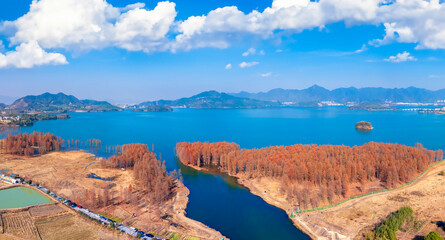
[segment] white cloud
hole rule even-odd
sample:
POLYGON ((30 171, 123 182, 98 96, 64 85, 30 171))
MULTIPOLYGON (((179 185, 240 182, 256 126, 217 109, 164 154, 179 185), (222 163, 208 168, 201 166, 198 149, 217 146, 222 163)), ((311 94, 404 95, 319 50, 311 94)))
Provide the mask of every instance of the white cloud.
POLYGON ((230 63, 226 65, 225 68, 227 70, 231 69, 232 67, 232 63, 231 65, 230 63))
POLYGON ((266 73, 260 74, 260 76, 266 78, 272 76, 272 72, 270 72, 266 73))
POLYGON ((427 77, 430 78, 442 78, 442 76, 441 75, 431 74, 427 77))
POLYGON ((145 7, 145 3, 133 3, 135 4, 130 4, 122 8, 121 7, 121 11, 123 11, 123 12, 139 8, 143 8, 145 7))
POLYGON ((242 54, 242 56, 247 57, 245 56, 254 55, 256 54, 256 49, 254 48, 249 48, 247 51, 242 54))
POLYGON ((31 68, 35 66, 46 65, 55 65, 66 64, 68 63, 66 59, 62 54, 56 53, 47 53, 40 47, 36 41, 32 41, 28 43, 23 43, 17 47, 15 51, 10 51, 4 54, 0 54, 0 68, 12 67, 19 68, 31 68))
POLYGON ((353 52, 355 54, 361 53, 367 51, 368 49, 366 45, 367 44, 363 44, 361 48, 353 52))
POLYGON ((374 41, 375 44, 387 44, 396 41, 406 43, 418 43, 417 48, 441 49, 445 49, 445 10, 444 3, 437 0, 432 0, 428 1, 424 0, 397 0, 388 5, 379 7, 376 22, 384 23, 385 31, 385 35, 383 39, 374 41))
POLYGON ((415 57, 411 56, 409 52, 404 51, 403 53, 399 53, 395 56, 391 56, 388 58, 383 60, 390 62, 397 63, 409 61, 417 61, 417 59, 415 57))
POLYGON ((79 50, 101 49, 107 47, 118 47, 133 51, 144 51, 165 50, 166 36, 176 16, 175 4, 170 2, 159 2, 152 11, 144 9, 144 3, 133 4, 121 9, 114 7, 103 0, 41 0, 32 2, 29 12, 12 23, 17 30, 10 40, 13 45, 33 40, 37 41, 44 48, 61 48, 79 50))
POLYGON ((323 28, 328 24, 343 21, 348 25, 364 24, 377 26, 383 24, 386 30, 384 39, 372 41, 373 44, 381 45, 394 41, 414 43, 418 43, 418 48, 445 49, 445 8, 439 0, 323 0, 316 1, 304 0, 274 0, 271 7, 266 8, 263 12, 255 11, 245 14, 236 7, 226 7, 216 9, 201 17, 199 27, 193 24, 193 17, 180 23, 181 27, 192 25, 196 28, 193 33, 181 34, 176 38, 184 44, 186 40, 189 48, 211 46, 226 47, 230 45, 231 41, 248 34, 253 34, 265 38, 272 37, 275 30, 289 30, 297 34, 306 29, 323 28))
MULTIPOLYGON (((115 47, 133 51, 153 52, 158 51, 184 51, 203 47, 226 48, 250 35, 263 39, 274 37, 276 32, 287 31, 291 33, 298 33, 307 29, 322 29, 330 23, 345 22, 347 26, 356 25, 367 25, 384 26, 386 32, 382 38, 369 42, 375 45, 389 44, 393 42, 416 43, 418 49, 445 49, 445 3, 440 0, 320 0, 316 1, 306 0, 273 0, 272 5, 260 12, 256 10, 246 13, 242 12, 235 6, 217 8, 202 16, 191 16, 183 21, 175 20, 177 14, 175 3, 167 1, 161 2, 152 10, 147 9, 144 3, 134 3, 122 8, 114 7, 105 0, 33 0, 28 13, 14 21, 5 21, 0 24, 0 31, 9 36, 9 46, 16 46, 34 41, 44 50, 63 49, 69 51, 86 51, 111 47, 115 47)), ((261 54, 265 51, 250 52, 250 48, 244 55, 261 54)), ((353 52, 358 53, 367 50, 363 48, 353 52)))
POLYGON ((240 69, 241 68, 245 68, 254 66, 259 64, 259 62, 254 61, 252 62, 243 62, 239 64, 240 69))

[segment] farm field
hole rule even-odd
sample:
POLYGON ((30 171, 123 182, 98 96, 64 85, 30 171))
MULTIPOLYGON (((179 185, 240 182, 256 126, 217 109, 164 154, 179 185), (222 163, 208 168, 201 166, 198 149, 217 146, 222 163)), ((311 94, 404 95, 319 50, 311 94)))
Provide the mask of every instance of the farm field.
POLYGON ((12 213, 8 213, 2 214, 4 232, 13 235, 22 237, 26 239, 40 239, 39 234, 35 225, 34 224, 33 220, 28 211, 22 211, 24 212, 12 213))
POLYGON ((64 206, 59 203, 40 206, 34 206, 24 210, 11 212, 3 211, 0 215, 1 220, 0 235, 0 239, 34 239, 38 240, 63 239, 105 239, 109 240, 120 239, 126 239, 124 235, 120 236, 116 231, 116 233, 102 229, 101 227, 90 221, 81 217, 64 206))

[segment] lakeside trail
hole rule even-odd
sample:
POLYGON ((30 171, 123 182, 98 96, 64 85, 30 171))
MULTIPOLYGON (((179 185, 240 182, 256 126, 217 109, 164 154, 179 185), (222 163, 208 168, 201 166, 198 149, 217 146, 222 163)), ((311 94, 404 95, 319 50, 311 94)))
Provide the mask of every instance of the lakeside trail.
POLYGON ((444 197, 439 194, 444 188, 443 185, 445 178, 438 175, 440 172, 445 170, 445 162, 442 162, 431 168, 410 185, 397 189, 391 191, 383 192, 349 201, 341 205, 326 210, 302 214, 294 218, 300 223, 304 223, 305 227, 315 233, 316 239, 359 239, 361 235, 371 228, 376 224, 380 222, 388 215, 404 205, 412 206, 420 217, 425 217, 430 221, 435 220, 440 221, 445 214, 435 210, 434 205, 443 210, 444 204, 440 204, 444 197), (438 183, 442 181, 442 185, 438 183))
MULTIPOLYGON (((260 197, 269 204, 278 207, 286 212, 295 226, 307 234, 313 239, 360 239, 360 235, 365 229, 375 225, 392 212, 405 205, 412 206, 420 217, 425 217, 430 220, 435 220, 439 221, 445 219, 445 206, 442 202, 444 197, 439 193, 445 191, 445 177, 438 176, 438 173, 445 170, 445 162, 442 162, 430 168, 421 176, 411 184, 394 190, 378 193, 360 198, 354 199, 332 208, 309 213, 302 213, 292 218, 290 216, 291 212, 295 212, 293 207, 288 204, 283 197, 278 194, 277 185, 273 180, 265 178, 259 179, 249 179, 238 176, 234 176, 239 184, 249 189, 251 193, 260 197), (436 202, 438 207, 442 211, 429 207, 436 202), (369 210, 369 214, 365 213, 369 210)), ((197 170, 206 171, 206 169, 198 167, 189 166, 197 170)), ((427 224, 426 229, 433 229, 433 226, 427 224)))

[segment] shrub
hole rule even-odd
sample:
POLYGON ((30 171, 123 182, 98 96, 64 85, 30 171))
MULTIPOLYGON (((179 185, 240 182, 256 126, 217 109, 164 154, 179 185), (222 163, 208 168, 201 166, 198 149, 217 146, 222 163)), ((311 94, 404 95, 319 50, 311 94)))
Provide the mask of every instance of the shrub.
POLYGON ((443 240, 443 239, 440 235, 440 234, 435 231, 433 231, 429 233, 425 238, 425 240, 443 240))
POLYGON ((397 240, 397 238, 396 234, 404 222, 413 220, 413 210, 409 207, 402 207, 391 215, 384 221, 382 223, 379 227, 376 228, 374 236, 374 239, 385 240, 397 240))

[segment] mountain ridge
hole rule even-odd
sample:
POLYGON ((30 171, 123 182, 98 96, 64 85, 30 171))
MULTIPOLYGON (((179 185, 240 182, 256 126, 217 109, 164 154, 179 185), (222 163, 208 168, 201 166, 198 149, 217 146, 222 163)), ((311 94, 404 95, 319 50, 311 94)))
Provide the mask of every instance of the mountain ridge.
POLYGON ((314 85, 305 89, 287 89, 277 88, 264 92, 251 93, 244 91, 237 93, 228 93, 233 96, 248 98, 266 101, 291 102, 295 103, 308 102, 332 101, 344 104, 349 102, 358 103, 375 103, 396 102, 419 103, 427 103, 434 102, 445 99, 445 89, 435 90, 429 90, 422 88, 411 87, 403 88, 393 88, 373 87, 357 88, 353 87, 343 88, 338 88, 330 90, 317 85, 314 85))
POLYGON ((47 92, 40 95, 28 95, 23 97, 16 100, 10 105, 6 106, 5 108, 11 111, 28 112, 58 112, 81 111, 99 112, 112 111, 117 111, 121 109, 105 101, 87 100, 80 100, 74 96, 65 94, 61 92, 54 94, 47 92))
POLYGON ((210 90, 194 95, 190 97, 186 97, 175 100, 163 100, 142 102, 136 106, 141 108, 156 105, 165 105, 173 107, 192 108, 204 109, 215 108, 257 108, 279 106, 279 104, 267 101, 258 100, 233 96, 226 93, 210 90))

